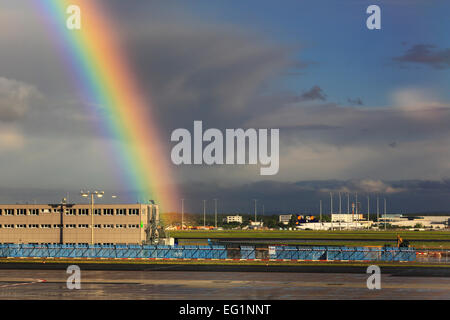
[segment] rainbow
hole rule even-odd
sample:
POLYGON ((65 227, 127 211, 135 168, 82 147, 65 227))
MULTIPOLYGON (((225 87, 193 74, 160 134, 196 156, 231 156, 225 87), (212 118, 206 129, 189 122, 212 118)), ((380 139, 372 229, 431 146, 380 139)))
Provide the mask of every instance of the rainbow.
POLYGON ((80 94, 94 114, 99 116, 107 134, 120 142, 109 147, 114 148, 115 159, 129 191, 139 191, 139 199, 154 199, 163 210, 169 208, 176 208, 175 202, 178 198, 171 175, 169 164, 170 158, 164 156, 168 154, 162 142, 156 121, 152 115, 153 105, 144 96, 132 72, 115 32, 116 28, 110 19, 105 8, 100 6, 96 0, 44 0, 37 2, 40 9, 44 11, 43 17, 60 51, 65 64, 69 66, 71 77, 75 76, 80 94), (69 30, 66 26, 66 21, 69 16, 66 12, 67 6, 75 4, 81 8, 81 30, 69 30))

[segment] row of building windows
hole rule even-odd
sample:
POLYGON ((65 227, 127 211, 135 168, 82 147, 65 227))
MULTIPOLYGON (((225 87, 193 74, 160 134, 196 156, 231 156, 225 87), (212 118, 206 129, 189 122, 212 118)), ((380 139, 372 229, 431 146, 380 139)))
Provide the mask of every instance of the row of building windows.
MULTIPOLYGON (((10 229, 15 228, 24 228, 35 229, 40 228, 42 229, 61 228, 61 224, 24 224, 0 224, 0 228, 10 229)), ((94 227, 97 228, 115 228, 119 229, 128 228, 139 228, 139 224, 95 224, 94 227)), ((90 228, 90 224, 65 224, 63 228, 70 228, 68 229, 77 228, 90 228)))
MULTIPOLYGON (((41 213, 60 213, 60 209, 0 209, 0 215, 4 215, 6 216, 13 215, 38 215, 41 213)), ((94 215, 124 215, 122 216, 129 215, 139 215, 139 209, 112 209, 108 208, 106 209, 94 209, 94 215)), ((78 215, 82 216, 83 215, 88 216, 90 213, 90 209, 66 209, 65 215, 78 215)))

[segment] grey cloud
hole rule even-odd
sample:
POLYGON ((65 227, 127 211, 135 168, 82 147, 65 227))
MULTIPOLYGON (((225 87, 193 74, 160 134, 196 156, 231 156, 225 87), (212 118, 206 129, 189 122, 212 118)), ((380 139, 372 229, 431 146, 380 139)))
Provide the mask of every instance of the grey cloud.
POLYGON ((31 104, 42 97, 38 90, 34 86, 11 79, 0 77, 0 121, 9 122, 15 121, 24 117, 31 107, 31 104))
POLYGON ((323 91, 319 86, 315 85, 309 90, 305 92, 299 97, 298 101, 320 100, 324 101, 325 99, 326 101, 326 95, 323 91))
POLYGON ((432 139, 449 137, 450 128, 447 124, 450 120, 450 105, 425 105, 412 110, 397 107, 383 108, 376 108, 341 106, 332 102, 319 105, 288 105, 278 109, 276 113, 262 115, 251 120, 245 125, 253 127, 283 128, 286 135, 296 135, 296 132, 302 132, 301 139, 310 141, 340 145, 361 145, 388 144, 392 142, 421 141, 432 139), (315 131, 322 129, 320 136, 312 132, 308 135, 307 130, 315 131))
MULTIPOLYGON (((183 186, 186 211, 202 213, 202 200, 219 198, 219 212, 234 213, 254 213, 254 199, 258 199, 258 214, 262 214, 262 205, 264 205, 266 214, 275 213, 306 213, 317 214, 319 210, 319 200, 322 200, 324 213, 330 213, 330 192, 333 192, 334 204, 334 212, 338 212, 339 204, 338 192, 341 192, 342 212, 347 212, 347 193, 350 198, 350 204, 355 201, 355 193, 357 192, 364 213, 367 212, 367 196, 370 197, 371 213, 376 214, 376 198, 379 198, 380 209, 385 198, 386 199, 388 213, 445 212, 447 205, 446 196, 450 189, 450 184, 448 180, 391 180, 357 179, 353 180, 308 180, 293 182, 281 182, 269 180, 230 186, 226 186, 202 182, 191 182, 183 186)), ((207 200, 207 214, 213 213, 213 200, 207 200)))
POLYGON ((394 142, 389 143, 388 145, 393 148, 396 148, 397 146, 397 142, 394 141, 394 142))
POLYGON ((393 58, 393 62, 404 63, 411 63, 427 65, 436 69, 445 69, 450 67, 450 48, 438 50, 436 46, 428 44, 416 44, 407 50, 403 55, 393 58))
POLYGON ((135 63, 135 69, 144 87, 149 89, 165 128, 185 127, 192 125, 192 120, 203 120, 211 126, 221 127, 231 123, 236 127, 256 111, 251 107, 266 85, 296 63, 292 57, 293 49, 263 40, 260 36, 240 31, 224 26, 197 26, 184 23, 175 24, 156 24, 145 29, 133 28, 127 32, 129 53, 135 63))
POLYGON ((360 105, 358 106, 364 105, 364 104, 361 98, 357 98, 353 99, 352 98, 348 98, 347 101, 352 105, 360 105))

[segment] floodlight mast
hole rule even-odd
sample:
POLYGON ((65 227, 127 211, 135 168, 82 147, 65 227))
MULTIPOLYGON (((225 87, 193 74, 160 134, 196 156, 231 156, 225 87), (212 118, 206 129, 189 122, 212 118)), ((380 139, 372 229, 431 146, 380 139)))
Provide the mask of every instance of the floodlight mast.
POLYGON ((214 199, 215 205, 215 227, 217 230, 217 203, 218 199, 214 199))
POLYGON ((181 219, 182 217, 181 224, 181 228, 183 231, 184 227, 184 199, 181 199, 181 219))
POLYGON ((98 198, 102 198, 104 194, 104 191, 95 191, 91 192, 89 191, 85 191, 81 190, 80 193, 82 197, 90 197, 91 213, 91 243, 93 246, 94 242, 94 195, 98 197, 98 198))
MULTIPOLYGON (((255 210, 254 208, 255 216, 255 224, 257 221, 257 201, 259 200, 255 199, 254 198, 255 206, 255 210)), ((255 225, 256 227, 256 224, 255 225)))
POLYGON ((204 227, 206 227, 206 200, 203 200, 203 205, 204 221, 204 227))

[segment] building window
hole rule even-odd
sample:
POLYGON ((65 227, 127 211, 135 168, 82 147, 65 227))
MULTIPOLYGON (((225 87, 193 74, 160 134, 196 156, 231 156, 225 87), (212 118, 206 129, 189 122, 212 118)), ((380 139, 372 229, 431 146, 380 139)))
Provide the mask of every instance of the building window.
POLYGON ((114 209, 104 209, 104 215, 113 215, 114 213, 114 209))
POLYGON ((44 228, 51 228, 51 224, 41 224, 41 226, 39 227, 44 228))
POLYGON ((89 225, 87 224, 80 224, 79 223, 78 228, 89 228, 89 225))
POLYGON ((97 215, 101 215, 101 209, 94 209, 94 214, 97 215))
POLYGON ((129 223, 128 228, 139 228, 139 225, 137 224, 130 224, 129 223))
POLYGON ((126 228, 126 224, 116 224, 116 226, 114 227, 119 228, 126 228))
POLYGON ((14 215, 14 209, 5 209, 6 216, 7 215, 14 215))
POLYGON ((129 215, 139 215, 139 209, 129 209, 129 215))
POLYGON ((114 228, 114 225, 112 224, 105 224, 104 223, 103 228, 114 228))
POLYGON ((37 224, 31 224, 30 223, 29 228, 39 228, 39 225, 37 224))
POLYGON ((81 215, 85 215, 85 216, 89 215, 89 209, 79 209, 78 214, 81 215))
POLYGON ((116 215, 126 215, 126 209, 117 209, 116 211, 116 215))
POLYGON ((101 224, 95 224, 94 227, 97 228, 101 228, 102 227, 101 224))
POLYGON ((66 211, 66 215, 76 215, 76 209, 70 209, 66 211))
POLYGON ((13 228, 16 226, 13 224, 6 224, 5 223, 4 228, 13 228))
POLYGON ((70 228, 68 229, 75 228, 76 228, 76 224, 67 224, 66 223, 65 228, 70 228))
POLYGON ((26 215, 26 209, 17 209, 17 215, 26 215))
POLYGON ((39 215, 39 210, 37 209, 30 209, 29 212, 30 215, 39 215))
POLYGON ((61 228, 61 224, 55 224, 54 223, 53 228, 61 228))

